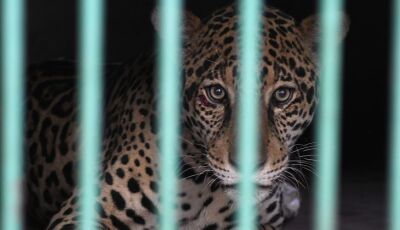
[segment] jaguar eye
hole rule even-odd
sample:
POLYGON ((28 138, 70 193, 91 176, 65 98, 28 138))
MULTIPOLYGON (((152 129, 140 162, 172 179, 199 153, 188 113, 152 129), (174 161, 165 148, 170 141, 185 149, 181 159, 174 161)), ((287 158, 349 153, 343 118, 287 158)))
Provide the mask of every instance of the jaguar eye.
POLYGON ((279 104, 283 104, 288 102, 292 99, 293 93, 293 89, 286 87, 281 87, 276 90, 273 95, 274 101, 279 104))
POLYGON ((206 88, 207 94, 210 100, 216 103, 222 103, 226 96, 226 92, 224 88, 220 85, 213 85, 206 88))

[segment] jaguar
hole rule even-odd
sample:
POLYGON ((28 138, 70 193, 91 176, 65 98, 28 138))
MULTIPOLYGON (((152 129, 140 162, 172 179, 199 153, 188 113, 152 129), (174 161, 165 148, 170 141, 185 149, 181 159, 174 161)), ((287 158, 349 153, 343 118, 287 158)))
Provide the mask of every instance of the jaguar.
MULTIPOLYGON (((179 190, 176 207, 179 229, 236 229, 237 185, 240 179, 236 154, 237 119, 239 61, 238 54, 238 12, 235 5, 229 5, 215 12, 204 21, 187 10, 184 14, 183 30, 181 121, 181 149, 179 153, 179 190)), ((257 223, 260 229, 281 229, 285 221, 296 215, 300 206, 299 190, 282 178, 290 163, 292 149, 299 137, 312 121, 318 101, 318 73, 317 52, 319 36, 318 16, 310 16, 300 22, 276 8, 265 5, 262 11, 259 76, 260 82, 258 103, 260 107, 260 151, 255 153, 258 157, 254 182, 257 186, 256 205, 258 210, 257 223)), ((141 55, 135 62, 105 65, 105 76, 104 125, 97 202, 97 224, 100 229, 156 229, 160 195, 158 189, 159 176, 157 119, 164 114, 157 113, 157 85, 154 60, 156 55, 141 55)), ((39 229, 74 229, 79 221, 79 188, 76 184, 79 145, 78 140, 79 136, 75 63, 60 60, 34 65, 29 69, 29 76, 26 142, 26 215, 28 228, 35 225, 39 229)), ((151 17, 155 30, 159 30, 158 13, 156 9, 151 17)), ((348 26, 347 18, 343 16, 342 37, 346 34, 348 26)))

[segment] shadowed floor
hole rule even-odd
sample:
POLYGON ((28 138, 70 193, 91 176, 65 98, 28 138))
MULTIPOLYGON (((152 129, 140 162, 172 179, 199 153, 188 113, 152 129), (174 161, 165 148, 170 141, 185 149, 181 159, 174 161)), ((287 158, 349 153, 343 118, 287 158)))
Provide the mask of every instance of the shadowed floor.
MULTIPOLYGON (((374 173, 367 173, 349 176, 348 177, 346 172, 342 177, 342 186, 340 195, 341 197, 339 207, 340 221, 339 225, 341 230, 381 230, 386 229, 387 222, 386 217, 386 185, 384 176, 378 175, 374 173)), ((285 226, 284 230, 312 230, 312 208, 311 191, 303 190, 302 195, 303 200, 299 215, 285 226)))

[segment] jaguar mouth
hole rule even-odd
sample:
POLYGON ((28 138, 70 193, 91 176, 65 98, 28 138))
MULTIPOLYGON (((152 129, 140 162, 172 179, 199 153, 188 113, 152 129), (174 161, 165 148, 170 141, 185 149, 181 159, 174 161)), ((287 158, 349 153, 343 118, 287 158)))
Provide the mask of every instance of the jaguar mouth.
MULTIPOLYGON (((237 189, 239 187, 239 183, 234 183, 236 184, 221 184, 221 187, 225 189, 237 189)), ((269 190, 274 187, 272 186, 274 185, 265 185, 257 183, 255 185, 258 190, 269 190)))
MULTIPOLYGON (((213 175, 213 177, 218 178, 219 182, 219 183, 223 188, 233 190, 231 189, 236 189, 239 187, 240 179, 241 176, 238 172, 234 171, 230 173, 222 172, 214 167, 211 163, 210 166, 211 170, 210 171, 213 175)), ((274 185, 281 174, 277 173, 278 174, 272 175, 258 174, 253 176, 252 180, 258 190, 267 190, 274 186, 274 185)), ((244 178, 244 179, 249 180, 249 179, 244 178)))
MULTIPOLYGON (((253 197, 256 206, 258 204, 267 198, 270 193, 274 190, 274 185, 267 185, 255 184, 256 188, 252 197, 253 197)), ((239 192, 238 190, 239 184, 237 183, 235 184, 231 184, 227 185, 225 184, 221 184, 221 187, 222 189, 227 195, 236 200, 239 196, 239 192)))

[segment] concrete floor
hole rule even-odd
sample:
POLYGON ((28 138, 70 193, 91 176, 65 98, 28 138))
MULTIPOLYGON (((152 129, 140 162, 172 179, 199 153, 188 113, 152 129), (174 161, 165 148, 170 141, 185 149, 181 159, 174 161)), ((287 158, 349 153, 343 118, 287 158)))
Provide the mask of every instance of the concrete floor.
MULTIPOLYGON (((339 221, 338 225, 340 230, 382 230, 386 229, 386 189, 384 177, 371 173, 366 173, 357 175, 347 176, 344 173, 340 195, 339 212, 339 221)), ((303 200, 299 215, 284 227, 285 230, 311 230, 312 228, 311 192, 303 190, 302 193, 303 200)))

